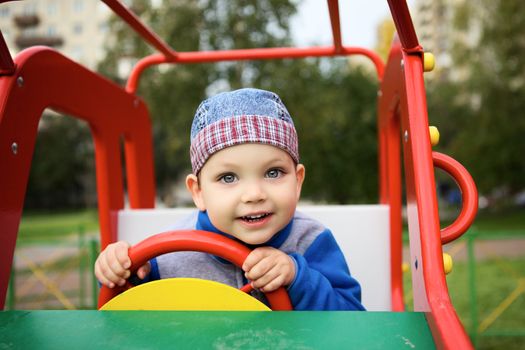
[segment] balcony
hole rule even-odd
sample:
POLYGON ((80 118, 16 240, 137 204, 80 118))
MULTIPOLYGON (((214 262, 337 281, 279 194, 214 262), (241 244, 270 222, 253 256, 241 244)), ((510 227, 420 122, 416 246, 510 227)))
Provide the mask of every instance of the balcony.
POLYGON ((36 15, 32 14, 34 15, 18 15, 13 18, 13 20, 15 24, 18 28, 23 29, 29 28, 37 26, 40 22, 40 18, 36 15))
POLYGON ((52 47, 57 47, 62 46, 64 42, 62 38, 63 37, 55 36, 31 35, 21 35, 16 38, 15 41, 16 46, 21 50, 31 46, 42 45, 52 47))

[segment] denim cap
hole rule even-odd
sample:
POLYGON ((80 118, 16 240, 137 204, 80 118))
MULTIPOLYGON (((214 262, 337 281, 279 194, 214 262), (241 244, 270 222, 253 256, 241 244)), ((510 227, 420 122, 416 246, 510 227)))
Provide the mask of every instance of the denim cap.
POLYGON ((246 143, 259 143, 275 146, 285 151, 291 156, 295 163, 299 162, 298 142, 297 135, 292 118, 278 95, 269 91, 249 88, 222 93, 203 101, 199 106, 195 114, 191 129, 191 138, 190 155, 193 173, 197 174, 211 155, 225 148, 246 143))

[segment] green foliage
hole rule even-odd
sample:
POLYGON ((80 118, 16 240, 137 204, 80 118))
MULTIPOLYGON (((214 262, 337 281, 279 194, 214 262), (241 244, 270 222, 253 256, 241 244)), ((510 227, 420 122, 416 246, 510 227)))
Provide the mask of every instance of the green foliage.
POLYGON ((89 130, 85 124, 72 118, 60 116, 43 117, 40 123, 39 130, 32 161, 25 202, 25 208, 83 207, 92 203, 94 199, 89 197, 88 191, 93 190, 95 176, 93 162, 93 153, 89 130))
MULTIPOLYGON (((255 87, 274 91, 281 96, 294 118, 299 134, 302 160, 309 169, 303 197, 340 203, 376 200, 377 170, 375 99, 376 82, 365 71, 349 69, 347 60, 332 61, 315 59, 301 60, 274 60, 223 62, 216 64, 186 65, 149 69, 143 77, 138 93, 148 102, 154 126, 156 173, 159 192, 162 198, 168 194, 174 182, 182 178, 189 170, 189 132, 194 112, 201 100, 210 94, 242 87, 255 87)), ((296 11, 296 2, 286 0, 238 1, 165 2, 158 8, 152 8, 139 1, 132 5, 141 9, 141 18, 151 25, 167 43, 179 51, 220 50, 286 46, 291 45, 289 19, 296 11)), ((132 35, 115 20, 112 25, 116 38, 101 68, 102 73, 111 74, 117 72, 118 57, 142 57, 148 50, 132 40, 132 35)))
POLYGON ((521 295, 482 333, 475 332, 482 322, 486 320, 516 288, 520 282, 520 277, 525 274, 524 259, 493 257, 491 259, 475 262, 475 301, 470 300, 470 287, 467 282, 469 278, 468 264, 460 262, 456 263, 453 272, 446 277, 452 302, 465 327, 475 342, 478 349, 521 349, 525 326, 525 317, 522 311, 525 304, 525 295, 521 295), (478 318, 475 324, 471 314, 473 306, 477 310, 478 318), (500 336, 513 332, 521 333, 521 337, 504 337, 500 336), (501 335, 491 336, 490 333, 501 335), (472 337, 476 333, 476 338, 472 337))
POLYGON ((472 228, 475 231, 489 232, 493 235, 499 232, 503 235, 523 235, 525 232, 525 208, 516 208, 512 210, 506 210, 503 212, 479 211, 472 228))
POLYGON ((519 150, 525 149, 525 120, 522 116, 525 105, 525 62, 522 58, 525 54, 525 42, 519 34, 525 32, 525 24, 521 15, 525 13, 525 2, 518 0, 479 0, 474 2, 465 2, 456 12, 455 29, 479 34, 479 40, 474 42, 476 35, 469 35, 469 42, 457 41, 451 54, 458 72, 469 72, 465 79, 458 79, 454 82, 438 82, 434 89, 429 89, 429 109, 431 117, 444 121, 438 124, 441 128, 448 127, 447 132, 440 132, 444 137, 448 137, 443 147, 461 161, 471 172, 481 192, 488 193, 496 188, 505 188, 511 195, 525 188, 525 163, 519 150))
POLYGON ((99 227, 97 211, 93 209, 82 210, 57 211, 32 211, 24 212, 20 225, 18 240, 18 244, 29 242, 42 242, 51 240, 55 240, 64 242, 64 238, 73 235, 78 235, 81 229, 85 232, 97 232, 99 227))
MULTIPOLYGON (((470 285, 470 273, 467 261, 454 260, 454 269, 446 278, 451 301, 463 325, 478 349, 522 349, 525 324, 525 317, 522 311, 525 304, 525 295, 521 294, 483 333, 477 332, 479 326, 517 287, 525 271, 525 258, 509 258, 493 256, 489 259, 475 261, 474 269, 475 283, 470 285), (477 320, 473 319, 473 307, 477 314, 477 320), (470 299, 475 296, 474 300, 470 299)), ((413 310, 411 288, 410 273, 404 273, 404 280, 405 295, 410 297, 406 299, 408 311, 413 310)))
POLYGON ((280 93, 295 120, 300 140, 300 148, 301 156, 307 170, 307 176, 304 186, 303 198, 339 203, 374 202, 377 198, 377 142, 375 101, 377 85, 369 75, 361 69, 350 69, 347 60, 331 62, 328 71, 321 71, 318 62, 303 61, 283 77, 291 80, 280 93))
MULTIPOLYGON (((274 91, 281 96, 294 118, 299 133, 301 157, 308 170, 307 180, 304 187, 303 198, 340 203, 376 201, 377 197, 377 148, 375 103, 376 79, 364 69, 349 66, 348 59, 310 59, 299 60, 268 60, 155 66, 143 72, 137 94, 146 101, 152 118, 153 128, 155 169, 158 193, 163 200, 169 197, 175 184, 189 172, 189 132, 194 113, 200 102, 208 96, 223 91, 244 87, 255 87, 274 91)), ((179 52, 292 46, 289 21, 296 11, 296 1, 287 0, 183 1, 164 1, 156 8, 147 0, 135 0, 130 2, 135 13, 169 45, 179 52)), ((79 127, 77 122, 58 118, 48 122, 39 137, 27 203, 28 207, 50 207, 86 204, 86 195, 94 193, 93 156, 88 129, 79 127)), ((117 17, 111 19, 105 59, 99 64, 98 71, 122 86, 130 72, 125 72, 140 59, 156 51, 117 17)))

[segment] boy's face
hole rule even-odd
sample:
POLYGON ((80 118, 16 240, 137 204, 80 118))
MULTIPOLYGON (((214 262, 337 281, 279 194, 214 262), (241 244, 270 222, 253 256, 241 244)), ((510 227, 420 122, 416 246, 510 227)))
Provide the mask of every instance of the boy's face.
POLYGON ((299 197, 306 170, 302 164, 296 165, 288 153, 274 146, 259 144, 243 144, 226 148, 216 153, 209 158, 201 170, 199 175, 200 181, 192 173, 187 177, 186 184, 192 195, 194 201, 199 210, 207 210, 210 220, 216 228, 237 238, 249 244, 261 244, 266 242, 276 233, 287 225, 293 217, 299 197))

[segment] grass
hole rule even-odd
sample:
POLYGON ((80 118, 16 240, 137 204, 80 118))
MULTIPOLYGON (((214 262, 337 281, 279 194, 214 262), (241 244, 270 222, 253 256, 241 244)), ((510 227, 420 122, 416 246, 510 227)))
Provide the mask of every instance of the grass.
MULTIPOLYGON (((525 336, 525 292, 517 293, 520 284, 525 283, 525 257, 516 259, 498 258, 475 262, 475 277, 473 289, 470 283, 469 267, 467 262, 460 262, 454 263, 454 268, 451 274, 447 275, 447 283, 452 302, 466 330, 470 335, 477 349, 522 349, 525 336), (506 308, 502 307, 513 293, 518 295, 506 308), (497 317, 493 318, 497 310, 503 311, 497 317)), ((405 291, 411 290, 410 273, 406 273, 404 277, 405 291)), ((408 310, 412 309, 412 300, 409 291, 406 301, 408 310)))
MULTIPOLYGON (((42 240, 58 238, 78 233, 80 227, 82 226, 85 231, 98 231, 98 218, 97 210, 93 208, 74 211, 44 212, 29 212, 23 214, 20 226, 19 234, 19 238, 23 240, 28 240, 35 239, 42 240)), ((492 235, 525 235, 525 208, 515 208, 495 213, 486 211, 480 211, 473 224, 471 230, 482 234, 486 232, 492 235)), ((451 223, 451 220, 442 220, 442 228, 451 223)))
POLYGON ((475 272, 475 296, 473 302, 470 298, 468 281, 469 279, 467 263, 457 264, 452 274, 446 276, 452 301, 465 327, 472 336, 476 333, 477 337, 473 337, 478 349, 491 349, 496 348, 515 349, 522 348, 522 343, 525 336, 525 294, 521 293, 507 308, 503 308, 503 302, 516 291, 519 285, 525 277, 525 258, 519 259, 493 259, 476 263, 475 272), (521 333, 521 337, 500 337, 506 333, 521 333), (471 308, 475 308, 478 320, 474 322, 471 308), (492 318, 498 310, 503 311, 498 317, 492 318))
MULTIPOLYGON (((484 210, 480 210, 468 232, 476 234, 478 238, 487 238, 494 239, 519 236, 525 238, 525 208, 509 208, 509 209, 496 212, 492 212, 484 210)), ((452 223, 458 214, 454 214, 451 218, 441 220, 440 224, 441 228, 444 228, 452 223)), ((405 222, 403 232, 403 240, 406 244, 409 241, 408 236, 407 225, 405 222)))
POLYGON ((473 224, 472 229, 482 232, 488 231, 493 232, 500 232, 503 234, 510 234, 525 235, 525 208, 512 208, 498 212, 494 212, 480 211, 473 224))
POLYGON ((83 209, 85 210, 54 212, 32 212, 24 213, 21 220, 18 239, 23 242, 32 241, 47 241, 59 239, 71 235, 77 235, 80 229, 86 232, 98 231, 98 215, 96 209, 83 209))
MULTIPOLYGON (((477 349, 522 349, 525 338, 525 306, 525 294, 521 293, 505 311, 482 333, 476 332, 477 328, 488 318, 498 305, 515 290, 519 282, 525 278, 525 251, 524 257, 517 259, 493 259, 477 262, 475 270, 476 291, 475 301, 471 304, 471 293, 468 266, 467 262, 454 262, 454 271, 446 277, 451 298, 460 318, 466 329, 473 337, 477 349), (472 307, 477 311, 477 321, 473 320, 472 307)), ((86 232, 98 231, 98 217, 95 209, 77 211, 52 213, 48 212, 33 212, 25 213, 22 219, 19 236, 21 241, 40 242, 44 243, 57 239, 78 234, 81 225, 86 232)), ((479 239, 489 238, 493 239, 502 238, 506 236, 521 236, 525 238, 525 208, 517 208, 495 213, 484 211, 480 211, 471 229, 479 239)), ((411 290, 409 272, 405 276, 405 291, 411 290)), ((442 222, 442 227, 450 223, 450 220, 442 222)), ((55 263, 53 269, 61 269, 55 263)), ((407 305, 412 305, 411 300, 407 300, 407 305)), ((66 262, 61 261, 58 265, 66 262)))

